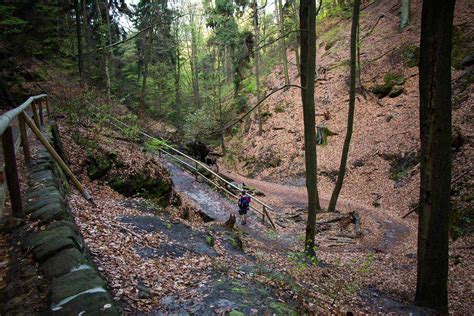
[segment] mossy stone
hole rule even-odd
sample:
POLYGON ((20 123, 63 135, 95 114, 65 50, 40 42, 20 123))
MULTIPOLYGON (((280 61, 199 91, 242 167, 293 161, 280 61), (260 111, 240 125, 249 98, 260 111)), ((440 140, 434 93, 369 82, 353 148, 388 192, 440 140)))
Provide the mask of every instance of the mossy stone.
POLYGON ((46 278, 51 279, 54 277, 58 277, 65 274, 71 272, 72 268, 77 268, 79 265, 87 263, 87 258, 78 249, 74 248, 70 248, 62 251, 45 261, 41 266, 46 278))
POLYGON ((394 85, 388 94, 388 95, 390 98, 394 98, 399 96, 404 92, 404 88, 402 86, 396 85, 395 86, 394 85))
POLYGON ((71 272, 64 275, 53 279, 51 287, 50 300, 52 304, 57 304, 62 300, 85 291, 94 288, 101 288, 105 289, 105 283, 94 269, 84 269, 71 272))

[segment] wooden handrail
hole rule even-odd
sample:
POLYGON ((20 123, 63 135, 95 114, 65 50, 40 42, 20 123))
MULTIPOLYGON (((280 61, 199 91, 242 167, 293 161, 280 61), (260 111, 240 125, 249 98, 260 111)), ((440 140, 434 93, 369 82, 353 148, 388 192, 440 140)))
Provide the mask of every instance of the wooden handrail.
POLYGON ((45 98, 47 97, 47 94, 40 94, 42 95, 33 96, 29 98, 23 103, 19 106, 5 113, 0 116, 0 134, 4 134, 3 133, 7 128, 10 124, 12 120, 25 110, 32 102, 38 99, 45 98))
MULTIPOLYGON (((195 159, 173 147, 167 144, 162 140, 152 136, 138 129, 139 128, 132 127, 124 123, 113 116, 108 115, 106 116, 115 121, 123 126, 127 128, 136 128, 137 132, 146 137, 150 139, 154 139, 162 141, 162 145, 173 152, 178 154, 190 160, 204 169, 213 175, 221 181, 233 188, 240 191, 242 189, 223 178, 217 173, 211 169, 205 164, 195 159)), ((273 221, 267 211, 267 209, 274 211, 274 209, 259 199, 249 193, 252 199, 262 206, 262 211, 256 212, 260 214, 265 214, 273 228, 276 229, 276 227, 273 221)), ((191 166, 185 163, 194 170, 197 168, 191 166)), ((165 151, 164 152, 171 156, 175 156, 165 151)), ((205 179, 209 180, 208 178, 201 174, 205 179)), ((118 125, 112 124, 117 127, 121 129, 118 125)), ((253 207, 252 209, 257 210, 253 207)))

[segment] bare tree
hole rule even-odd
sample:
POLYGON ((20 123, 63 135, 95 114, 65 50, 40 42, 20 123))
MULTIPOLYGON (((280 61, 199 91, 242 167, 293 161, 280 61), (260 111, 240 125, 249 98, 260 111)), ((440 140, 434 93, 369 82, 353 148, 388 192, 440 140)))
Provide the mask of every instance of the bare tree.
POLYGON ((328 209, 329 212, 334 212, 335 210, 338 198, 343 185, 348 157, 353 129, 354 116, 357 73, 357 55, 359 20, 360 5, 361 1, 359 0, 354 1, 352 20, 351 35, 350 52, 351 58, 350 63, 350 80, 349 103, 349 107, 347 129, 342 152, 337 181, 331 197, 328 209))

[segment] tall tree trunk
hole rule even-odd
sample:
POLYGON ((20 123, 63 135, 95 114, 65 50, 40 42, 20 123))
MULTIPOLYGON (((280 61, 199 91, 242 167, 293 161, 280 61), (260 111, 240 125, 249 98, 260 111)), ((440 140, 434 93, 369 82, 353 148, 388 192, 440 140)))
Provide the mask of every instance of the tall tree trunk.
MULTIPOLYGON (((109 67, 107 67, 108 76, 109 84, 109 100, 110 98, 110 92, 112 84, 112 80, 114 76, 115 73, 114 68, 115 70, 114 61, 114 56, 113 49, 107 50, 107 54, 108 53, 110 58, 109 59, 108 64, 109 62, 109 67)), ((110 1, 106 0, 105 1, 105 13, 107 26, 108 44, 111 45, 113 44, 112 37, 111 27, 110 8, 110 1)))
POLYGON ((285 85, 288 85, 290 83, 288 71, 288 64, 286 51, 287 47, 286 46, 286 42, 284 37, 284 20, 282 2, 281 0, 276 0, 275 6, 279 8, 276 10, 278 15, 279 32, 281 37, 282 37, 279 44, 280 46, 282 62, 285 80, 285 85))
MULTIPOLYGON (((103 49, 104 57, 104 69, 106 80, 106 87, 107 99, 110 103, 111 97, 111 84, 109 66, 109 55, 106 43, 105 36, 99 30, 100 34, 100 40, 101 48, 103 49)), ((97 17, 99 25, 103 24, 101 12, 100 5, 98 0, 96 0, 97 17)))
POLYGON ((143 70, 142 79, 141 96, 140 105, 141 111, 144 111, 146 107, 146 90, 147 86, 148 70, 150 56, 151 52, 151 48, 153 41, 153 31, 151 28, 148 33, 148 38, 145 39, 144 52, 143 70))
POLYGON ((306 174, 306 183, 308 198, 308 216, 306 228, 305 245, 305 252, 311 256, 315 256, 316 212, 320 209, 319 198, 317 188, 317 164, 315 118, 315 102, 314 97, 316 49, 316 5, 315 0, 301 0, 299 13, 300 19, 301 75, 301 84, 303 88, 301 91, 303 110, 304 126, 304 139, 306 174))
POLYGON ((86 52, 84 61, 85 69, 85 76, 86 80, 89 80, 91 76, 91 66, 90 45, 91 45, 89 29, 89 22, 87 9, 86 0, 81 1, 82 5, 83 27, 84 32, 85 44, 85 52, 86 52))
MULTIPOLYGON (((297 75, 299 76, 300 74, 300 62, 299 43, 299 33, 297 33, 296 40, 295 54, 296 58, 297 75)), ((294 21, 295 29, 298 29, 299 25, 298 16, 297 4, 296 0, 294 1, 292 1, 292 5, 293 17, 294 21)))
POLYGON ((328 209, 329 212, 334 212, 335 210, 338 198, 343 185, 350 146, 353 128, 355 105, 356 83, 357 43, 357 38, 360 6, 361 0, 354 0, 351 32, 350 55, 351 55, 350 76, 349 108, 348 116, 347 129, 342 152, 337 181, 331 197, 328 209))
POLYGON ((222 87, 223 81, 221 77, 222 69, 221 64, 220 49, 217 54, 217 68, 218 90, 218 98, 219 122, 221 133, 220 132, 221 144, 222 154, 225 155, 226 153, 225 141, 224 134, 224 121, 223 112, 222 87))
POLYGON ((356 90, 360 90, 362 86, 361 79, 361 73, 360 48, 360 21, 357 26, 357 54, 356 73, 356 90))
POLYGON ((401 0, 401 9, 400 28, 401 30, 407 26, 410 22, 410 0, 401 0))
POLYGON ((181 73, 180 52, 179 46, 178 29, 176 31, 176 41, 175 39, 176 47, 176 56, 175 61, 176 59, 175 80, 175 104, 177 120, 177 124, 178 130, 182 130, 181 108, 181 88, 180 84, 181 76, 180 78, 181 73))
MULTIPOLYGON (((259 59, 260 57, 259 50, 254 50, 255 65, 256 87, 257 103, 259 103, 261 99, 260 96, 260 70, 259 59)), ((258 4, 256 0, 254 0, 254 15, 253 19, 254 29, 255 42, 259 44, 259 36, 258 13, 258 4)), ((261 110, 260 106, 257 107, 258 127, 258 135, 262 135, 262 123, 261 110)))
POLYGON ((200 102, 199 79, 199 73, 197 67, 197 48, 195 28, 196 27, 193 22, 195 16, 191 16, 192 21, 191 25, 192 29, 191 30, 191 53, 190 64, 192 76, 192 85, 193 97, 194 105, 196 109, 200 108, 200 102))
POLYGON ((451 68, 452 28, 455 0, 434 0, 432 1, 423 1, 421 29, 419 73, 420 105, 421 172, 419 210, 417 284, 415 303, 435 310, 446 315, 448 311, 447 280, 448 276, 448 226, 450 215, 451 160, 451 68))
POLYGON ((79 6, 79 0, 74 0, 75 11, 76 25, 77 44, 78 52, 78 68, 80 79, 80 83, 82 88, 84 85, 83 60, 82 42, 81 27, 81 20, 79 6))

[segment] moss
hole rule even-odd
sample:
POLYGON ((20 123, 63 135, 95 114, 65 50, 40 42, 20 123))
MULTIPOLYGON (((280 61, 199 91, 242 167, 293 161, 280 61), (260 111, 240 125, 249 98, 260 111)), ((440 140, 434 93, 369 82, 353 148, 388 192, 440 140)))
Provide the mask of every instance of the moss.
POLYGON ((280 104, 279 104, 275 107, 274 112, 277 113, 281 113, 285 112, 285 108, 280 104))
POLYGON ((400 95, 404 91, 402 86, 405 82, 404 76, 398 73, 389 72, 384 75, 384 83, 375 85, 372 89, 372 91, 378 98, 382 98, 388 95, 391 97, 395 97, 400 95))
POLYGON ((418 66, 420 50, 418 46, 413 44, 407 43, 406 43, 401 46, 400 51, 401 56, 403 60, 405 66, 409 68, 413 67, 418 66))
POLYGON ((293 309, 286 304, 279 302, 273 302, 268 306, 278 315, 298 315, 298 313, 293 309))
POLYGON ((164 224, 167 229, 172 229, 173 227, 173 225, 171 223, 167 222, 164 224))
POLYGON ((243 295, 249 294, 249 290, 245 288, 241 287, 233 287, 231 290, 232 292, 243 295))
POLYGON ((206 244, 210 246, 211 247, 215 246, 214 245, 214 241, 215 243, 214 237, 209 233, 207 233, 205 237, 206 241, 206 244))
POLYGON ((452 38, 452 64, 455 69, 460 69, 462 61, 465 57, 471 53, 474 47, 472 40, 469 35, 468 30, 468 23, 464 23, 453 27, 452 38))
POLYGON ((245 316, 245 314, 237 310, 233 310, 229 312, 229 316, 245 316))

